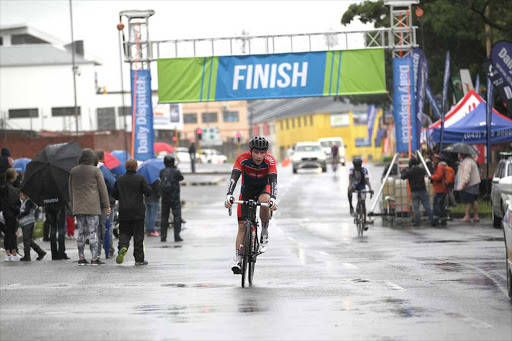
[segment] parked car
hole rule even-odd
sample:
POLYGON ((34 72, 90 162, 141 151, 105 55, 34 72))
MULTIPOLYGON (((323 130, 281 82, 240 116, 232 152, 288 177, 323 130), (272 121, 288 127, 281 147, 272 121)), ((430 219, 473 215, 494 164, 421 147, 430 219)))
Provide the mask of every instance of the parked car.
POLYGON ((199 154, 200 161, 203 163, 223 164, 227 160, 227 156, 220 154, 217 150, 213 149, 201 149, 201 151, 199 154))
POLYGON ((505 194, 507 197, 507 210, 502 220, 504 235, 506 251, 506 265, 507 277, 508 295, 512 300, 512 175, 504 178, 499 181, 499 185, 502 189, 502 194, 505 194))
POLYGON ((321 167, 323 172, 327 172, 327 157, 323 151, 320 142, 300 142, 296 144, 296 147, 292 157, 292 165, 293 173, 297 173, 297 169, 310 168, 316 168, 321 167))
POLYGON ((507 195, 503 194, 502 188, 503 187, 499 185, 499 181, 504 178, 512 175, 512 154, 508 153, 502 153, 503 158, 499 162, 492 180, 491 197, 492 205, 493 223, 494 227, 498 228, 501 227, 501 221, 507 209, 508 204, 507 203, 508 200, 507 195))
POLYGON ((188 151, 188 148, 184 147, 178 147, 176 150, 176 156, 179 162, 182 163, 189 163, 190 161, 190 155, 188 151))
POLYGON ((346 160, 345 153, 345 148, 342 137, 329 137, 327 138, 320 138, 318 141, 321 145, 324 152, 328 158, 331 152, 331 147, 336 144, 339 148, 339 152, 340 162, 344 167, 345 165, 346 160))

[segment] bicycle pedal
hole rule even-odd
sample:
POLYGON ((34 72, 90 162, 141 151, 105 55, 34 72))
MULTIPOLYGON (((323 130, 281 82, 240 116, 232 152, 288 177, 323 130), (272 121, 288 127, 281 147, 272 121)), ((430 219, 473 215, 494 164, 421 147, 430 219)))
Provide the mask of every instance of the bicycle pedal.
POLYGON ((368 220, 367 219, 366 224, 373 225, 374 223, 374 221, 370 221, 368 220))

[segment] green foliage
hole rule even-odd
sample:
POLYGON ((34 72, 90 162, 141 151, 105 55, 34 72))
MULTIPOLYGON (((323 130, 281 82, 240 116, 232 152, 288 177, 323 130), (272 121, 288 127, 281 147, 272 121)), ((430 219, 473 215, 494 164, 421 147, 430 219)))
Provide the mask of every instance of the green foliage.
MULTIPOLYGON (((426 54, 429 66, 429 83, 434 93, 440 93, 442 89, 442 81, 446 51, 450 50, 451 58, 451 73, 453 74, 461 69, 468 68, 474 78, 480 72, 481 84, 485 84, 485 72, 481 67, 486 58, 486 37, 490 38, 492 43, 502 40, 512 40, 512 0, 421 0, 421 7, 425 12, 420 21, 413 13, 413 25, 418 26, 417 35, 417 42, 426 54), (491 26, 490 31, 487 35, 485 28, 486 23, 491 26)), ((373 2, 368 0, 361 3, 350 5, 348 10, 342 15, 341 22, 344 26, 356 19, 364 23, 373 23, 376 28, 383 27, 389 27, 389 7, 385 6, 382 0, 373 2)), ((386 64, 386 83, 388 90, 392 89, 391 59, 387 57, 386 64)), ((370 97, 365 96, 359 100, 369 103, 370 97)))

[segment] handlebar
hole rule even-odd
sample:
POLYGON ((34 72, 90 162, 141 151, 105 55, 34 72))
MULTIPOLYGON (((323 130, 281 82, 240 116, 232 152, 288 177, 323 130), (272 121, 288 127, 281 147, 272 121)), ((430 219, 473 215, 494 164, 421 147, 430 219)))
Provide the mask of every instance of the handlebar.
MULTIPOLYGON (((256 206, 269 207, 269 204, 267 203, 261 203, 256 201, 250 200, 239 201, 235 200, 232 204, 245 205, 252 205, 256 206)), ((232 209, 230 208, 228 208, 230 217, 232 214, 232 209)))

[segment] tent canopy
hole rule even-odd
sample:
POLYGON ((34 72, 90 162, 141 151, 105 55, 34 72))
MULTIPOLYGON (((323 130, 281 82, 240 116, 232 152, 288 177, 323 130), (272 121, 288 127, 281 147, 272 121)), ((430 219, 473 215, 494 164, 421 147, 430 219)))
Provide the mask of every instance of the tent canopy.
MULTIPOLYGON (((471 144, 485 144, 487 132, 486 113, 486 103, 482 101, 471 111, 468 114, 444 129, 444 133, 443 142, 449 144, 461 142, 471 144)), ((495 110, 492 111, 491 134, 490 140, 491 144, 512 142, 512 120, 502 115, 495 110)), ((436 142, 440 143, 440 127, 435 127, 432 129, 432 139, 436 142)))

